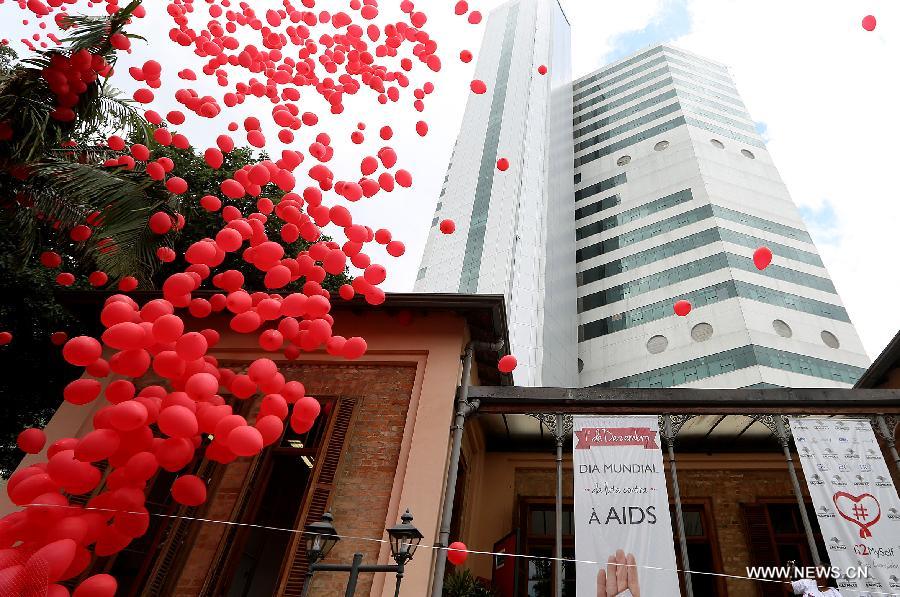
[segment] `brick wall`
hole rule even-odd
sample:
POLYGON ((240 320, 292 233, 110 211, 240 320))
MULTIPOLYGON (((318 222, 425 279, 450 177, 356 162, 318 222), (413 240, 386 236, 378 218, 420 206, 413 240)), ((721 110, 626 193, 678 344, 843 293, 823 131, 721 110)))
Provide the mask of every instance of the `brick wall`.
MULTIPOLYGON (((338 531, 342 534, 360 537, 382 537, 411 394, 416 372, 414 364, 369 364, 341 365, 299 364, 282 369, 287 379, 302 380, 309 396, 356 397, 357 403, 331 499, 331 508, 338 531)), ((203 525, 188 547, 190 553, 179 575, 173 595, 187 597, 199 594, 217 550, 221 549, 227 528, 220 525, 203 525)), ((240 459, 226 467, 214 493, 210 497, 204 517, 235 520, 234 508, 251 467, 248 459, 240 459)), ((349 563, 355 551, 363 552, 366 563, 376 563, 380 545, 376 542, 345 539, 338 544, 328 561, 349 563)), ((338 597, 344 594, 348 575, 339 573, 324 573, 316 576, 309 597, 338 597)), ((360 577, 357 595, 368 595, 374 575, 365 574, 360 577)))

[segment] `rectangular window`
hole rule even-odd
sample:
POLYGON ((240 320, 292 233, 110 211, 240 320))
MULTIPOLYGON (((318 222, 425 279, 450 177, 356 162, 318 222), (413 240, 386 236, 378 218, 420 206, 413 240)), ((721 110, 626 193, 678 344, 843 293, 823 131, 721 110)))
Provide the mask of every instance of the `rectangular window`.
POLYGON ((680 111, 680 106, 677 102, 649 113, 643 116, 617 127, 596 135, 590 138, 575 144, 575 153, 603 142, 649 123, 660 119, 671 114, 680 111))
POLYGON ((664 56, 660 56, 623 73, 597 84, 580 90, 573 95, 573 101, 577 101, 594 93, 604 87, 612 85, 623 81, 636 74, 654 66, 665 63, 666 59, 664 56))
POLYGON ((583 199, 603 192, 626 183, 627 179, 626 175, 624 172, 607 179, 599 182, 579 190, 575 190, 575 200, 576 202, 583 199))
POLYGON ((613 123, 671 99, 676 98, 676 90, 671 89, 663 93, 626 109, 604 118, 599 119, 588 124, 581 128, 574 131, 573 136, 576 139, 584 135, 605 127, 613 123))
POLYGON ((576 158, 574 165, 576 168, 617 151, 653 137, 678 127, 686 124, 685 116, 680 116, 674 119, 601 148, 576 158))

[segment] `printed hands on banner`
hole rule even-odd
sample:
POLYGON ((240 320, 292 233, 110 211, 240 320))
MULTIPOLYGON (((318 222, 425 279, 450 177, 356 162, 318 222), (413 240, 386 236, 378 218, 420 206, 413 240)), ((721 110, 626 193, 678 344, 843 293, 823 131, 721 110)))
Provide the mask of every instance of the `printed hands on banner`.
POLYGON ((634 555, 630 553, 626 555, 624 550, 620 549, 610 556, 605 570, 601 568, 597 577, 597 597, 640 597, 640 591, 637 566, 634 555))

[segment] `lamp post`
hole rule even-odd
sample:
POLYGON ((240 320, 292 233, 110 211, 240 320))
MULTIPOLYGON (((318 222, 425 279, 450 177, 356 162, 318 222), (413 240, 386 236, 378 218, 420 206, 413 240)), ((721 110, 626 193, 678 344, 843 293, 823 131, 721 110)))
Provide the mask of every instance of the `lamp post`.
POLYGON ((303 597, 308 595, 313 574, 318 571, 335 572, 349 572, 350 576, 344 597, 354 597, 360 572, 396 572, 395 597, 399 596, 399 591, 406 563, 411 561, 417 548, 423 537, 421 533, 412 523, 413 518, 408 509, 401 517, 401 522, 387 529, 391 550, 391 555, 397 564, 391 565, 362 565, 363 553, 355 553, 351 564, 329 564, 319 563, 326 557, 340 539, 333 524, 333 516, 329 513, 325 513, 321 521, 307 525, 305 529, 306 537, 305 542, 310 563, 303 591, 303 597))

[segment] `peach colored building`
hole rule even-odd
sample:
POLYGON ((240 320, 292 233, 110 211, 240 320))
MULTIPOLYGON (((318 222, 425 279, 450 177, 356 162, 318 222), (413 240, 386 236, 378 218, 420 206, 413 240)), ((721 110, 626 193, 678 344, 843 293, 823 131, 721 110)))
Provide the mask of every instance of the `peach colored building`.
MULTIPOLYGON (((317 351, 279 364, 285 377, 303 382, 307 393, 320 399, 324 410, 315 427, 301 437, 288 430, 282 441, 255 458, 243 458, 225 466, 200 459, 188 466, 209 481, 208 501, 199 508, 177 507, 167 492, 175 475, 163 471, 149 489, 148 510, 174 517, 153 517, 150 531, 116 556, 96 559, 92 572, 108 571, 120 578, 120 595, 300 595, 308 564, 300 533, 177 518, 186 517, 295 529, 318 520, 327 508, 333 513, 337 530, 345 537, 326 561, 348 563, 356 551, 364 553, 366 564, 392 564, 388 544, 348 537, 387 539, 385 529, 396 524, 405 509, 410 509, 427 547, 435 541, 448 461, 448 432, 462 369, 460 358, 469 340, 505 341, 506 327, 502 296, 392 295, 377 309, 357 301, 335 303, 335 334, 364 336, 369 346, 366 355, 352 362, 317 351)), ((225 319, 208 318, 191 324, 198 329, 214 327, 223 333, 214 353, 221 365, 237 370, 262 356, 274 357, 257 346, 255 336, 230 333, 225 319)), ((46 428, 50 444, 56 438, 81 435, 91 430, 91 417, 104 403, 103 399, 79 408, 64 402, 46 428)), ((406 568, 401 596, 418 597, 427 593, 435 551, 423 546, 406 568)), ((363 574, 356 594, 389 597, 394 594, 394 577, 383 574, 363 574)), ((496 354, 476 353, 471 382, 501 383, 496 354)), ((347 574, 322 573, 315 575, 309 595, 343 596, 347 574)), ((235 402, 235 412, 253 418, 261 397, 235 402)), ((3 490, 2 514, 13 510, 3 490)), ((39 459, 37 455, 23 459, 23 466, 39 459)))

